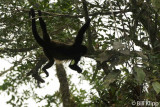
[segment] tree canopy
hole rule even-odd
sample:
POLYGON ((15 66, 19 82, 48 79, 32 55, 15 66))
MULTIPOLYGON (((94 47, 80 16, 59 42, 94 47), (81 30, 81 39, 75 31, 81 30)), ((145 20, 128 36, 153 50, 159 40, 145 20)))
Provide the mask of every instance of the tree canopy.
MULTIPOLYGON (((25 102, 31 98, 38 104, 42 106, 61 106, 68 107, 72 106, 77 107, 88 107, 129 106, 134 106, 138 105, 143 106, 148 104, 147 101, 151 101, 149 103, 157 107, 160 103, 160 26, 159 8, 160 2, 157 0, 1 0, 0 7, 0 56, 1 60, 8 60, 11 66, 8 68, 0 71, 0 76, 1 80, 0 85, 0 92, 7 94, 9 98, 6 103, 13 106, 21 106, 28 105, 25 102), (79 64, 83 70, 83 74, 75 74, 78 75, 77 81, 81 81, 86 80, 90 85, 88 87, 90 91, 85 90, 81 88, 78 88, 79 84, 75 84, 73 79, 75 75, 72 75, 73 70, 69 75, 68 60, 61 63, 56 62, 49 72, 51 74, 56 73, 56 77, 54 74, 51 78, 58 78, 59 81, 55 81, 51 79, 45 83, 41 84, 41 87, 38 87, 37 82, 32 76, 27 76, 27 73, 31 71, 36 72, 37 70, 42 77, 46 79, 41 70, 42 66, 47 62, 46 58, 43 53, 42 48, 38 45, 34 39, 31 28, 31 20, 29 16, 29 12, 31 8, 35 9, 37 15, 37 10, 42 10, 42 16, 46 23, 48 32, 52 39, 58 41, 68 43, 72 43, 78 31, 89 17, 91 20, 91 24, 86 33, 84 43, 88 48, 88 52, 81 60, 79 64), (54 86, 48 90, 53 90, 52 94, 41 95, 37 93, 37 89, 44 93, 48 91, 44 88, 51 84, 60 84, 59 89, 55 91, 54 86)), ((40 35, 43 34, 38 23, 37 24, 38 31, 40 35)), ((4 68, 2 64, 0 68, 4 68)))

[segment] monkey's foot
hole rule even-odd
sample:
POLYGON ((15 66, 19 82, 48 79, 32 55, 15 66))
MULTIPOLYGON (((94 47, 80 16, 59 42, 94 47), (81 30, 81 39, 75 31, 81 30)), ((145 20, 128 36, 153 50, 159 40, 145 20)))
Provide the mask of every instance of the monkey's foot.
POLYGON ((32 74, 32 75, 38 82, 42 83, 46 82, 37 74, 32 74))
POLYGON ((80 67, 76 65, 69 65, 69 67, 73 70, 77 71, 78 73, 82 73, 82 69, 80 67))

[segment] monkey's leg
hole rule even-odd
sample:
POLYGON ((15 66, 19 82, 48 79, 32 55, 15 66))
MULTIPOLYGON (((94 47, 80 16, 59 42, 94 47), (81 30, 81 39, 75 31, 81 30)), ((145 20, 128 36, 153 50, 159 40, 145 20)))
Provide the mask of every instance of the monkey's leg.
POLYGON ((46 69, 50 68, 54 63, 54 60, 53 59, 49 59, 49 61, 42 69, 45 73, 47 78, 49 75, 49 74, 46 69))
POLYGON ((31 75, 40 83, 44 83, 45 81, 39 76, 38 72, 34 73, 31 75))
POLYGON ((80 57, 73 60, 76 62, 72 65, 71 66, 71 62, 69 66, 72 70, 78 71, 76 72, 80 73, 82 72, 82 69, 77 65, 80 60, 80 57))

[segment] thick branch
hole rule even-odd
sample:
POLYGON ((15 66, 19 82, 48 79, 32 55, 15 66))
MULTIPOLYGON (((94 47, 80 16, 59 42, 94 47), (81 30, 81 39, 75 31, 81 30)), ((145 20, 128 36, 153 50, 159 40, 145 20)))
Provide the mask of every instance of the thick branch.
POLYGON ((142 49, 151 50, 150 46, 146 45, 141 41, 137 40, 136 38, 132 38, 132 39, 135 44, 136 45, 141 47, 142 49))
POLYGON ((155 30, 155 25, 153 21, 151 20, 153 19, 151 19, 145 15, 149 13, 145 12, 142 12, 141 15, 143 15, 139 17, 140 22, 142 23, 144 27, 147 31, 149 35, 151 42, 152 47, 154 48, 155 47, 154 44, 156 41, 156 35, 157 37, 155 30))
POLYGON ((0 53, 13 52, 25 52, 30 51, 37 48, 39 46, 31 46, 33 47, 26 48, 16 49, 12 49, 8 48, 0 49, 0 53))
POLYGON ((136 0, 131 0, 133 7, 132 6, 133 10, 132 10, 137 19, 140 21, 146 30, 148 32, 151 43, 152 46, 154 50, 156 50, 155 48, 155 44, 157 40, 157 34, 156 29, 157 29, 155 25, 155 23, 152 18, 152 14, 150 6, 145 3, 144 3, 139 7, 139 6, 136 0), (141 6, 142 9, 140 9, 141 6))
POLYGON ((76 107, 76 106, 75 102, 71 99, 70 100, 70 95, 68 82, 66 72, 62 64, 60 64, 56 63, 56 66, 57 76, 59 80, 60 84, 60 91, 62 96, 63 106, 64 107, 76 107))
MULTIPOLYGON (((52 17, 59 17, 72 18, 82 18, 85 16, 83 15, 77 15, 63 14, 48 12, 46 12, 42 11, 43 14, 47 14, 48 16, 47 17, 51 16, 52 17)), ((111 12, 110 11, 100 12, 99 11, 97 12, 88 14, 88 16, 94 16, 95 17, 99 15, 109 15, 114 14, 114 15, 122 13, 131 12, 131 10, 127 9, 129 10, 124 9, 126 10, 115 11, 111 12)), ((17 10, 23 12, 28 12, 31 10, 21 9, 23 10, 17 10)))
POLYGON ((130 34, 126 37, 130 37, 133 41, 135 44, 136 45, 141 47, 142 49, 151 50, 150 46, 149 45, 145 45, 143 41, 137 39, 136 37, 137 37, 136 33, 136 29, 138 25, 137 24, 137 19, 132 27, 130 27, 130 34))

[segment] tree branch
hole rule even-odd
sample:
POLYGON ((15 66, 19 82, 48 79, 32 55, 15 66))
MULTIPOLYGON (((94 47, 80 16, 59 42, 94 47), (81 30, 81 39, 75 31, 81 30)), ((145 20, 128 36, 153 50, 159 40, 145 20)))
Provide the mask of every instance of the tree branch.
MULTIPOLYGON (((48 16, 47 17, 49 17, 49 16, 52 17, 59 17, 72 18, 82 18, 85 16, 83 15, 75 15, 65 14, 55 13, 42 11, 43 14, 47 14, 48 16)), ((123 10, 110 12, 111 11, 99 12, 101 11, 97 12, 88 14, 88 16, 94 16, 95 17, 99 15, 109 15, 114 14, 114 15, 122 13, 131 12, 131 11, 129 8, 128 10, 126 9, 123 10)), ((25 12, 29 12, 31 10, 26 9, 22 9, 17 11, 25 12)))
POLYGON ((150 6, 145 3, 141 4, 141 6, 139 6, 137 1, 135 0, 131 0, 131 2, 133 6, 132 8, 134 9, 132 11, 135 16, 136 16, 137 20, 139 20, 142 24, 146 30, 148 32, 151 43, 152 46, 155 51, 157 51, 155 44, 158 39, 157 38, 157 34, 156 29, 158 29, 154 27, 156 27, 155 24, 155 23, 152 18, 153 12, 151 10, 150 6))
POLYGON ((17 67, 17 64, 22 63, 22 61, 24 57, 22 57, 18 62, 8 69, 4 71, 1 71, 0 76, 1 76, 8 72, 13 70, 16 65, 17 67))
POLYGON ((16 49, 12 49, 8 48, 0 49, 1 54, 2 53, 11 52, 25 52, 30 51, 34 49, 38 48, 38 46, 31 46, 33 47, 26 48, 16 49))
POLYGON ((27 76, 33 75, 31 76, 34 77, 38 82, 38 86, 39 84, 39 83, 43 83, 44 81, 40 76, 38 72, 42 65, 46 63, 47 59, 46 57, 41 57, 41 61, 40 59, 36 64, 34 68, 33 66, 33 69, 31 71, 27 73, 27 76))
POLYGON ((62 96, 63 106, 64 107, 76 107, 77 105, 75 103, 70 97, 69 87, 67 77, 66 72, 62 64, 60 64, 56 63, 56 66, 57 76, 59 80, 60 84, 60 91, 62 96))

